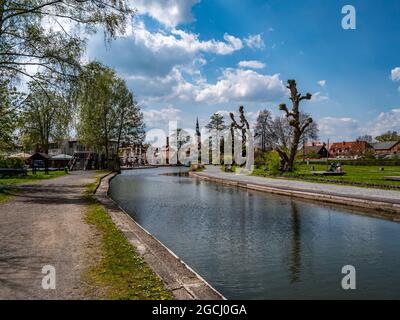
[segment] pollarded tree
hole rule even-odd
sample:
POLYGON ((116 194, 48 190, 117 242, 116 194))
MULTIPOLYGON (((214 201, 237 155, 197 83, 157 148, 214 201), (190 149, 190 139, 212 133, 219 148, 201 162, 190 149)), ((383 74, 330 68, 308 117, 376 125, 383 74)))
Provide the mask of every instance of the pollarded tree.
POLYGON ((302 119, 300 109, 300 103, 305 100, 312 100, 312 94, 308 93, 304 95, 298 93, 297 85, 295 80, 289 80, 287 88, 289 89, 290 93, 290 99, 292 102, 292 107, 290 111, 286 104, 282 104, 279 106, 280 110, 285 112, 285 115, 290 126, 293 129, 292 132, 291 144, 289 150, 285 150, 281 148, 277 147, 275 150, 279 153, 281 159, 282 165, 282 171, 288 172, 292 172, 294 168, 294 163, 299 146, 300 142, 306 131, 313 122, 313 119, 310 117, 302 119))

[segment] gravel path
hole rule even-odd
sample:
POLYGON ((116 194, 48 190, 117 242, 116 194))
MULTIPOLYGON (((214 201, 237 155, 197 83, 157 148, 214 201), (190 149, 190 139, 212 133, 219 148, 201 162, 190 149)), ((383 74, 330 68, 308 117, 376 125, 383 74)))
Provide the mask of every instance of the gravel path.
POLYGON ((202 173, 197 173, 200 175, 223 179, 231 180, 251 184, 256 184, 264 186, 292 190, 335 195, 353 198, 365 199, 395 203, 400 203, 400 192, 396 191, 380 189, 366 188, 329 184, 298 181, 294 180, 276 179, 243 175, 222 172, 219 167, 210 166, 202 173))
POLYGON ((85 185, 94 181, 94 175, 90 173, 75 172, 70 175, 33 184, 19 186, 21 190, 18 196, 5 203, 0 204, 0 299, 75 299, 84 298, 81 276, 88 260, 88 256, 96 245, 96 231, 84 222, 84 214, 86 206, 82 196, 85 190, 85 185), (43 290, 42 285, 42 268, 46 265, 54 266, 56 271, 56 290, 43 290))

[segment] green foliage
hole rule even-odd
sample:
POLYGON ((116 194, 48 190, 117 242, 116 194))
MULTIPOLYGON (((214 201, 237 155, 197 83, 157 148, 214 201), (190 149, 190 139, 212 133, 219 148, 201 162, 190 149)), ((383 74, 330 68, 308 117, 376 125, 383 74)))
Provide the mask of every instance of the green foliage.
POLYGON ((66 93, 46 85, 40 85, 33 81, 29 85, 30 92, 23 106, 20 119, 20 127, 21 139, 25 145, 34 146, 37 142, 42 146, 45 152, 48 152, 50 141, 56 142, 60 142, 67 136, 73 117, 73 112, 69 103, 65 96, 66 93))
POLYGON ((399 134, 395 131, 388 131, 387 133, 383 134, 382 135, 375 138, 377 141, 381 142, 385 142, 396 141, 400 140, 400 134, 399 134))
POLYGON ((277 175, 281 174, 280 169, 280 158, 278 153, 274 151, 270 151, 262 153, 261 153, 255 157, 255 167, 257 172, 263 172, 266 174, 273 175, 277 175))
POLYGON ((87 146, 97 150, 105 152, 107 156, 113 151, 116 153, 121 144, 128 144, 141 143, 144 139, 144 129, 143 116, 138 105, 133 96, 129 91, 124 81, 116 76, 115 71, 96 62, 86 66, 81 75, 80 84, 76 93, 79 106, 79 121, 77 129, 79 139, 87 146), (114 142, 114 150, 111 149, 114 142))
POLYGON ((9 79, 2 79, 0 73, 0 150, 5 149, 12 148, 15 140, 15 132, 17 125, 17 120, 19 113, 20 106, 23 100, 23 95, 18 92, 16 88, 9 79))
POLYGON ((26 76, 37 81, 43 81, 49 83, 49 79, 43 78, 39 74, 33 75, 27 72, 27 67, 36 66, 58 74, 67 78, 76 75, 81 65, 80 61, 85 45, 85 41, 78 29, 83 29, 87 33, 93 33, 101 26, 107 39, 115 37, 117 33, 124 33, 127 26, 135 12, 128 0, 110 0, 106 1, 92 0, 26 0, 22 1, 8 0, 1 0, 0 5, 0 73, 9 77, 15 77, 26 76), (57 28, 44 28, 44 22, 57 28))
POLYGON ((19 169, 25 168, 24 167, 25 163, 23 160, 19 159, 8 159, 0 157, 0 168, 19 169))
POLYGON ((101 298, 109 300, 163 300, 172 299, 171 293, 165 288, 163 283, 138 254, 120 230, 115 225, 103 206, 96 201, 93 194, 97 184, 88 185, 88 190, 85 198, 90 206, 86 216, 86 221, 96 227, 101 234, 102 239, 101 244, 100 260, 93 266, 88 271, 86 276, 90 286, 101 292, 101 298))
POLYGON ((218 113, 214 113, 210 118, 210 122, 207 124, 206 128, 210 130, 214 130, 218 132, 223 131, 228 127, 225 125, 224 116, 218 113))

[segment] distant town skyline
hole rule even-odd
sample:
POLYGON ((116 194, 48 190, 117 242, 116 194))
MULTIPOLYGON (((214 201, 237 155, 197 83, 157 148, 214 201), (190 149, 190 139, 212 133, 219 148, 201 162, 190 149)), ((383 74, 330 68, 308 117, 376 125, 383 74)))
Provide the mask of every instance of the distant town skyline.
POLYGON ((248 1, 200 0, 140 0, 135 2, 138 12, 131 31, 126 35, 105 45, 101 32, 89 39, 87 58, 98 60, 114 67, 127 81, 143 109, 147 128, 167 128, 169 120, 178 120, 181 128, 194 128, 197 116, 202 127, 206 124, 211 114, 218 112, 225 114, 238 109, 239 105, 245 106, 249 120, 254 122, 258 111, 267 108, 279 116, 278 103, 288 102, 285 86, 287 79, 296 79, 302 93, 310 92, 314 94, 313 100, 304 104, 303 110, 311 114, 320 127, 320 141, 349 141, 365 134, 376 136, 386 131, 400 129, 400 67, 398 34, 400 3, 394 0, 378 1, 351 1, 357 12, 357 30, 344 30, 341 25, 343 5, 350 4, 344 1, 325 2, 308 0, 297 3, 287 0, 252 0, 248 1))

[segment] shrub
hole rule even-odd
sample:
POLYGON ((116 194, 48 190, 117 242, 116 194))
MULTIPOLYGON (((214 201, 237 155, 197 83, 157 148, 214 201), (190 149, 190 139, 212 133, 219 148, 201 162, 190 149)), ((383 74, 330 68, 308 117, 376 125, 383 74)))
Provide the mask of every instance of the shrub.
POLYGON ((10 159, 0 158, 0 168, 17 169, 21 169, 24 167, 25 163, 22 159, 10 159))

